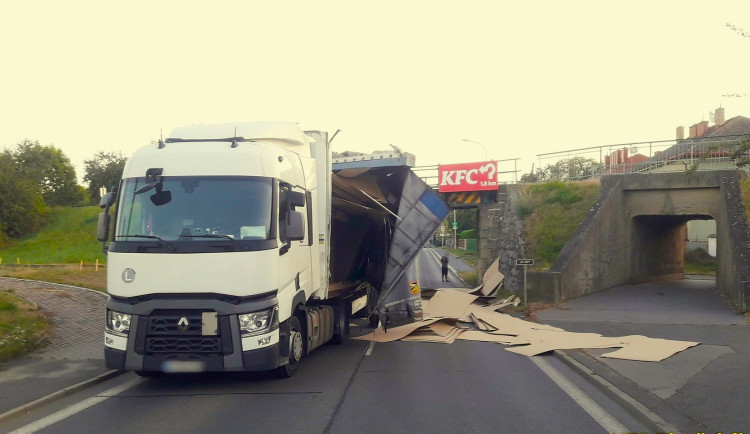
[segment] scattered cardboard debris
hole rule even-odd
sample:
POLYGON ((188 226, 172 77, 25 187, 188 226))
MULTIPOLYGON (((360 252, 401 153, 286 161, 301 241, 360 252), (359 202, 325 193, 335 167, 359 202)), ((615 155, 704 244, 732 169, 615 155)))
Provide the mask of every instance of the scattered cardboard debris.
POLYGON ((477 297, 477 296, 458 291, 448 290, 443 290, 438 292, 432 297, 426 309, 423 304, 423 313, 427 316, 434 318, 463 318, 468 308, 477 297))
POLYGON ((612 352, 603 354, 602 357, 633 360, 659 362, 677 353, 700 344, 697 342, 679 341, 645 337, 640 335, 633 335, 620 338, 625 344, 621 349, 612 352))
POLYGON ((420 321, 389 329, 385 331, 381 328, 377 328, 371 333, 361 336, 351 338, 358 340, 367 340, 381 343, 395 341, 407 336, 419 328, 433 323, 439 320, 438 318, 431 319, 420 321))
POLYGON ((480 289, 481 295, 488 296, 493 293, 500 287, 504 280, 504 276, 499 270, 499 257, 489 266, 484 275, 482 280, 483 284, 480 289))
POLYGON ((449 289, 438 290, 432 300, 423 300, 423 311, 428 319, 387 330, 377 329, 370 334, 352 339, 386 342, 398 340, 417 342, 452 343, 457 339, 490 342, 513 346, 505 350, 530 357, 553 350, 585 348, 620 348, 614 351, 603 354, 602 357, 642 361, 651 361, 658 362, 700 343, 680 341, 650 338, 638 335, 619 337, 607 337, 594 333, 581 333, 569 332, 557 327, 524 320, 496 311, 505 306, 520 302, 518 297, 512 296, 505 299, 496 299, 485 305, 478 304, 482 299, 475 295, 449 289), (468 330, 457 325, 458 321, 474 324, 477 330, 468 330))

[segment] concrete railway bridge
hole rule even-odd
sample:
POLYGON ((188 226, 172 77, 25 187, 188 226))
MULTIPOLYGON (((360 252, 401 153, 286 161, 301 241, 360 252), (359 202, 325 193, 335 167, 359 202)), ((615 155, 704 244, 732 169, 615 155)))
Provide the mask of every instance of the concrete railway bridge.
MULTIPOLYGON (((602 177, 600 196, 573 236, 567 243, 549 271, 529 273, 527 283, 530 296, 549 301, 560 301, 603 290, 617 285, 683 279, 684 260, 687 221, 715 219, 717 235, 717 289, 730 300, 738 311, 748 311, 750 307, 750 254, 747 222, 739 184, 747 175, 738 169, 721 171, 611 175, 602 177)), ((496 203, 479 203, 478 222, 480 237, 478 244, 480 274, 496 259, 500 257, 500 271, 506 274, 506 287, 513 290, 522 287, 522 275, 515 265, 515 259, 525 257, 520 240, 520 223, 514 210, 514 199, 518 197, 518 185, 501 186, 496 203)))

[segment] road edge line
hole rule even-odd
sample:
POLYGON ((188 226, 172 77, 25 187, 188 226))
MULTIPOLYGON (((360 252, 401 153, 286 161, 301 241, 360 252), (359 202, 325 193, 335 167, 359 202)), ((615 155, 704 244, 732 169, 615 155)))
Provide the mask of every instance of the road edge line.
POLYGON ((640 418, 644 422, 654 424, 658 431, 671 432, 680 432, 676 428, 659 416, 654 412, 616 386, 597 374, 593 371, 563 351, 559 350, 553 350, 555 356, 573 370, 577 372, 624 407, 630 411, 636 418, 640 418))
POLYGON ((0 424, 8 421, 16 417, 58 400, 84 389, 95 385, 125 373, 126 371, 111 370, 79 383, 69 386, 38 399, 0 414, 0 424))

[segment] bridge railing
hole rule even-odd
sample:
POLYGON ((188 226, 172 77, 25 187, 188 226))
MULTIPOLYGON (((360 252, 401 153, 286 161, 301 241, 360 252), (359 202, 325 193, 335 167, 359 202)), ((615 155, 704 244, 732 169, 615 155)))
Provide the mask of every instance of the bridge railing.
POLYGON ((693 170, 704 171, 736 168, 734 154, 743 140, 748 139, 749 135, 727 136, 615 144, 548 153, 537 155, 539 165, 532 176, 525 175, 523 181, 531 182, 561 180, 576 180, 608 175, 635 173, 652 173, 693 170))

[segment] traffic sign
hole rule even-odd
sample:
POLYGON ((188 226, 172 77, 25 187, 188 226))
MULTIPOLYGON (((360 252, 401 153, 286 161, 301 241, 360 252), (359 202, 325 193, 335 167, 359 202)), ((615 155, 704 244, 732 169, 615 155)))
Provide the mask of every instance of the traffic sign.
POLYGON ((452 229, 458 229, 458 224, 457 222, 453 222, 452 225, 452 229))
POLYGON ((534 260, 532 259, 516 259, 516 264, 517 266, 521 266, 534 265, 534 260))

